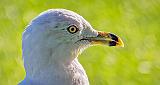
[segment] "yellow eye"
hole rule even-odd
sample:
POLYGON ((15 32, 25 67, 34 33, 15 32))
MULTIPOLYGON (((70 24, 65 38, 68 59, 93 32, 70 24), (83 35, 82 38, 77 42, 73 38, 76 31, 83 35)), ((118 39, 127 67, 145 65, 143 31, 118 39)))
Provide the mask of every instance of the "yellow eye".
POLYGON ((72 25, 68 27, 67 29, 71 34, 72 32, 72 34, 77 32, 79 29, 74 25, 72 25))

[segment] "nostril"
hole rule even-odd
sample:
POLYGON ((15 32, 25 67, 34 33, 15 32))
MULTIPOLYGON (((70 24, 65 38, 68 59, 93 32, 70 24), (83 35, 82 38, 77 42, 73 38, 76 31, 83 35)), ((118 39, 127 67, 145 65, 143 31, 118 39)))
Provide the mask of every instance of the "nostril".
POLYGON ((112 39, 116 41, 118 41, 118 38, 115 34, 109 33, 109 35, 111 38, 112 39))
POLYGON ((99 30, 97 37, 104 37, 108 34, 105 32, 100 32, 99 30))

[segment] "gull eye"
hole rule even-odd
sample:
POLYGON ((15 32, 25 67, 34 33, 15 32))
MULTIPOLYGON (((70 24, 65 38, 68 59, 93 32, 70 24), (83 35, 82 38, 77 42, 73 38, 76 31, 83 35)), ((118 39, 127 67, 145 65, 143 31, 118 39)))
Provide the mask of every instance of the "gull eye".
POLYGON ((72 25, 67 28, 68 32, 72 33, 72 34, 77 32, 79 29, 74 25, 72 25))

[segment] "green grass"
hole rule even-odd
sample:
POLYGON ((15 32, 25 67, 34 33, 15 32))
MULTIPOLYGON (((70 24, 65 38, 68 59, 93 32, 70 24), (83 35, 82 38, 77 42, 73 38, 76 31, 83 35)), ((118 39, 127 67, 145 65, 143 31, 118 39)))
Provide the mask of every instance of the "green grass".
POLYGON ((79 57, 80 61, 86 70, 91 85, 160 85, 160 0, 78 0, 80 1, 74 0, 1 0, 0 3, 0 65, 0 85, 15 85, 24 78, 25 72, 23 66, 21 45, 21 41, 22 33, 26 25, 36 16, 41 12, 46 10, 50 8, 63 8, 71 10, 76 12, 81 15, 87 20, 88 20, 95 29, 108 32, 112 32, 120 36, 123 40, 125 44, 125 48, 119 48, 104 46, 96 46, 89 48, 82 53, 79 57))

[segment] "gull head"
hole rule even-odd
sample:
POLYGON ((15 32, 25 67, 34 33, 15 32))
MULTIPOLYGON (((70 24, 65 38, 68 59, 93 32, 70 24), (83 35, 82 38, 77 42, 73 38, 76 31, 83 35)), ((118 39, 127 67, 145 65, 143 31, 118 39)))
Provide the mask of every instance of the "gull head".
POLYGON ((82 79, 81 84, 75 84, 78 85, 88 85, 88 79, 83 68, 80 64, 77 59, 79 53, 80 53, 87 47, 99 44, 103 45, 124 47, 124 45, 121 39, 116 35, 112 33, 108 32, 96 31, 98 30, 93 29, 91 25, 81 16, 74 12, 64 9, 51 9, 41 13, 31 21, 29 25, 28 25, 23 33, 22 42, 22 54, 24 61, 24 65, 26 73, 26 76, 21 85, 25 84, 26 85, 30 85, 31 83, 34 85, 51 85, 55 84, 60 85, 70 85, 75 83, 79 81, 79 78, 81 81, 82 79))
POLYGON ((29 23, 31 24, 28 25, 23 33, 23 37, 22 42, 23 52, 24 64, 27 74, 33 73, 37 73, 36 67, 37 68, 41 68, 52 64, 56 65, 57 64, 63 64, 67 65, 71 63, 78 55, 80 53, 86 48, 93 45, 100 44, 111 46, 119 46, 123 47, 124 46, 122 40, 116 35, 112 33, 108 32, 103 32, 94 30, 90 24, 81 16, 74 12, 68 10, 62 9, 50 9, 40 14, 29 23))

